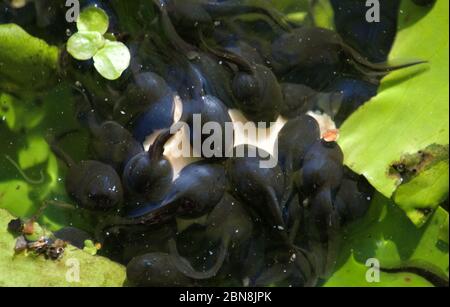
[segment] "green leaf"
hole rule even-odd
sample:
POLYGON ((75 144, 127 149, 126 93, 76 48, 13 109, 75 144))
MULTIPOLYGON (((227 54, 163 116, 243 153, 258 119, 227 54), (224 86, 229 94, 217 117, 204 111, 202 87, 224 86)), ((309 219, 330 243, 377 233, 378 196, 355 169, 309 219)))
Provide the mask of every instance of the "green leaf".
POLYGON ((29 135, 27 138, 27 144, 25 148, 20 150, 18 154, 18 165, 24 170, 40 164, 45 162, 48 160, 49 156, 50 149, 48 144, 42 136, 36 135, 29 135))
POLYGON ((432 287, 433 285, 428 281, 422 277, 411 273, 392 273, 380 272, 379 278, 379 282, 369 280, 366 278, 369 268, 363 264, 356 261, 352 255, 344 265, 336 272, 333 275, 324 285, 324 287, 432 287))
POLYGON ((395 202, 401 207, 415 224, 420 226, 426 221, 428 216, 431 212, 430 207, 434 208, 445 201, 448 196, 449 178, 449 165, 447 160, 438 163, 429 169, 422 172, 406 184, 402 184, 397 190, 394 197, 395 202))
POLYGON ((12 92, 17 92, 22 93, 28 90, 39 90, 52 84, 56 81, 56 73, 58 61, 59 51, 57 47, 51 46, 42 40, 34 37, 30 35, 20 27, 14 24, 2 24, 0 27, 0 40, 1 44, 0 51, 0 88, 12 92))
POLYGON ((439 240, 440 240, 448 245, 449 243, 449 219, 448 214, 446 218, 445 217, 445 222, 442 223, 440 229, 439 236, 439 240))
POLYGON ((4 93, 0 93, 0 116, 3 121, 5 121, 7 125, 12 131, 17 132, 34 128, 40 124, 45 116, 42 108, 39 104, 39 101, 26 97, 22 97, 19 99, 11 95, 4 93))
MULTIPOLYGON (((427 222, 422 228, 418 228, 404 215, 403 211, 388 199, 379 194, 375 198, 367 215, 363 220, 349 227, 345 231, 343 246, 340 255, 336 272, 328 283, 332 285, 340 285, 359 286, 368 285, 364 275, 367 270, 365 266, 368 259, 374 258, 378 260, 382 269, 393 269, 418 268, 431 272, 443 279, 448 281, 449 271, 449 248, 448 243, 442 241, 441 232, 448 218, 448 213, 440 207, 432 214, 427 222)), ((389 285, 404 285, 406 281, 401 278, 396 280, 388 279, 389 285)))
POLYGON ((418 160, 416 167, 412 164, 409 169, 418 172, 407 180, 392 172, 392 167, 409 156, 418 156, 432 146, 447 146, 449 139, 449 82, 448 78, 449 70, 448 55, 449 51, 448 32, 448 13, 449 1, 438 1, 431 10, 414 5, 412 1, 403 1, 399 22, 399 32, 389 58, 398 60, 423 59, 430 63, 394 72, 383 79, 379 94, 353 114, 342 126, 340 144, 345 152, 345 163, 356 172, 365 176, 377 190, 387 197, 392 197, 402 183, 411 186, 399 189, 395 199, 398 203, 414 220, 419 226, 425 222, 426 217, 420 217, 421 210, 413 211, 417 208, 431 210, 435 209, 448 194, 448 146, 443 154, 429 158, 424 161, 418 160))
POLYGON ((128 67, 130 63, 131 56, 127 46, 120 42, 106 41, 105 45, 94 57, 94 65, 97 71, 105 78, 109 80, 113 80, 118 79, 121 75, 128 67))
POLYGON ((29 195, 31 188, 27 183, 21 180, 12 180, 0 182, 0 208, 6 209, 11 212, 18 216, 29 216, 34 206, 33 202, 30 198, 29 195))
POLYGON ((107 286, 114 287, 123 286, 126 278, 125 268, 124 267, 105 258, 97 256, 93 256, 72 246, 66 247, 64 255, 61 259, 57 261, 47 260, 43 257, 23 254, 15 255, 14 248, 15 244, 15 240, 14 236, 7 232, 7 225, 14 217, 0 208, 0 286, 4 287, 9 286, 19 286, 23 287, 30 286, 50 286, 54 287, 61 286, 74 286, 78 287, 101 286, 107 286), (70 282, 74 280, 66 277, 77 276, 71 273, 79 264, 79 282, 70 282))
POLYGON ((97 53, 99 49, 103 47, 105 43, 104 37, 98 32, 77 32, 68 39, 67 46, 67 50, 75 59, 80 60, 89 60, 97 53))
POLYGON ((80 14, 77 21, 77 28, 79 32, 97 32, 102 35, 106 33, 109 27, 109 18, 105 11, 96 7, 92 6, 83 10, 80 14))
POLYGON ((329 29, 334 29, 334 14, 333 9, 329 0, 318 0, 312 8, 315 24, 316 26, 329 29))

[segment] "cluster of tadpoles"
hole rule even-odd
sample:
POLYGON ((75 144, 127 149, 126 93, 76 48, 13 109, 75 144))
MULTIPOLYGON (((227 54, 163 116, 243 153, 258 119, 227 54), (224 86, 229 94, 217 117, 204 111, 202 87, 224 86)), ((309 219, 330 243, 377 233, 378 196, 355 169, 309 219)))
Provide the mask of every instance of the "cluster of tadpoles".
MULTIPOLYGON (((96 240, 102 241, 107 256, 127 265, 127 275, 131 284, 142 286, 240 285, 251 286, 285 285, 311 286, 328 277, 334 268, 343 226, 363 216, 369 207, 373 190, 364 178, 354 174, 343 165, 343 154, 331 132, 322 133, 317 121, 305 113, 319 110, 334 118, 339 112, 343 103, 341 93, 327 93, 311 87, 315 78, 326 82, 340 76, 375 84, 389 72, 415 63, 394 67, 371 63, 347 44, 333 31, 311 26, 296 26, 284 21, 283 16, 264 1, 230 1, 154 0, 158 15, 153 31, 135 41, 128 42, 133 52, 132 65, 120 83, 107 88, 114 99, 104 99, 102 90, 82 81, 90 103, 77 114, 89 131, 92 160, 74 162, 58 145, 58 137, 49 140, 53 150, 69 167, 65 182, 66 190, 78 207, 99 213, 96 240), (180 119, 192 127, 194 115, 202 115, 202 123, 214 122, 225 130, 226 123, 232 122, 229 109, 238 109, 251 122, 273 123, 281 115, 288 121, 278 135, 278 162, 273 168, 260 168, 261 162, 271 155, 251 145, 220 144, 216 155, 188 165, 176 177, 170 161, 164 154, 164 147, 173 136, 169 129, 174 124, 175 102, 181 100, 182 108, 180 119), (252 13, 257 15, 266 30, 253 32, 239 16, 252 13), (142 143, 150 135, 158 135, 149 149, 145 150, 142 143), (230 151, 245 153, 225 158, 230 151)), ((210 134, 190 134, 189 139, 203 142, 210 134)))

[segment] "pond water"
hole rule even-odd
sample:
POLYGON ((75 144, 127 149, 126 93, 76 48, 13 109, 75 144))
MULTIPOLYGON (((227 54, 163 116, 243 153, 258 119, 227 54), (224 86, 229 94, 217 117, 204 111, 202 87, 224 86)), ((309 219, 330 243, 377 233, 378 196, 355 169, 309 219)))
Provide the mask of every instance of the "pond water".
MULTIPOLYGON (((25 1, 0 1, 0 47, 7 51, 0 52, 0 207, 24 220, 32 218, 73 244, 88 239, 101 245, 98 253, 127 267, 127 284, 141 286, 302 286, 338 285, 340 269, 350 266, 356 275, 365 270, 365 261, 356 257, 358 265, 348 261, 349 237, 362 246, 373 243, 353 236, 374 219, 381 206, 404 222, 409 219, 385 198, 376 180, 347 161, 348 147, 341 146, 340 129, 348 119, 377 93, 384 77, 403 68, 422 65, 427 58, 398 57, 395 66, 388 62, 403 12, 399 1, 381 1, 381 6, 371 7, 360 1, 171 0, 167 1, 80 1, 81 14, 77 22, 66 21, 68 8, 60 1, 25 1), (381 15, 379 22, 367 21, 368 11, 381 15), (13 38, 21 35, 30 43, 15 43, 13 38), (16 24, 29 34, 15 28, 5 30, 7 24, 16 24), (228 123, 232 133, 224 133, 228 123), (181 130, 173 128, 182 122, 181 130)), ((424 280, 438 274, 439 281, 448 284, 448 278, 427 266, 412 270, 402 264, 392 268, 397 274, 414 274, 424 280)), ((433 1, 412 1, 406 5, 422 12, 413 16, 420 20, 433 9, 433 1)), ((448 240, 437 263, 448 256, 448 240)), ((384 273, 393 284, 393 274, 384 273)))

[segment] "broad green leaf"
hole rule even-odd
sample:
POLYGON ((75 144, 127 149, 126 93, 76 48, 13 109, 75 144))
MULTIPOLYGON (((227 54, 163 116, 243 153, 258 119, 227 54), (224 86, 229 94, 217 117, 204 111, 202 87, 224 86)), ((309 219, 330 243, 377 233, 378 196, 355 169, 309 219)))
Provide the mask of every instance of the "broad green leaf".
POLYGON ((68 246, 65 250, 64 256, 58 261, 47 260, 41 256, 35 256, 31 254, 23 254, 15 255, 14 248, 15 244, 15 240, 14 236, 7 232, 7 223, 15 217, 0 208, 0 286, 31 286, 36 287, 40 286, 63 287, 80 287, 99 286, 114 287, 123 286, 126 279, 126 275, 124 267, 105 258, 97 256, 93 256, 72 246, 68 246), (78 274, 71 273, 79 267, 79 281, 73 278, 78 274))
POLYGON ((103 47, 105 43, 104 37, 98 32, 77 32, 68 39, 67 46, 67 50, 75 59, 80 60, 86 60, 90 59, 97 53, 99 49, 103 47))
POLYGON ((105 11, 96 7, 92 6, 83 10, 80 14, 77 21, 77 28, 79 32, 97 32, 102 35, 106 33, 109 27, 109 18, 105 11))
POLYGON ((20 27, 14 24, 2 24, 0 27, 0 40, 1 44, 0 51, 0 88, 9 91, 22 93, 27 90, 39 90, 54 83, 55 80, 58 61, 59 51, 57 47, 51 46, 42 40, 34 37, 30 35, 20 27))
MULTIPOLYGON (((335 274, 330 281, 334 285, 338 280, 341 285, 366 285, 365 274, 355 278, 354 272, 361 272, 368 259, 374 258, 379 261, 381 268, 387 269, 417 268, 429 271, 443 279, 448 281, 449 271, 449 248, 448 243, 442 240, 442 232, 448 218, 448 213, 439 207, 430 217, 426 224, 422 228, 417 228, 404 214, 397 206, 380 194, 374 198, 370 211, 364 219, 346 229, 341 253, 338 261, 339 265, 335 274)), ((399 285, 404 285, 404 280, 398 280, 399 285)))
MULTIPOLYGON (((342 126, 340 144, 345 152, 345 163, 356 172, 365 176, 375 188, 388 198, 392 197, 402 183, 402 176, 392 172, 392 166, 409 156, 418 155, 431 146, 448 145, 449 137, 449 82, 448 78, 449 70, 448 55, 449 51, 448 34, 448 17, 449 1, 437 1, 432 10, 414 5, 412 1, 403 1, 399 18, 399 31, 390 56, 390 60, 401 60, 422 59, 430 63, 397 71, 384 78, 378 95, 353 114, 342 126)), ((435 168, 421 167, 423 161, 418 160, 416 180, 413 176, 403 183, 411 187, 398 190, 395 200, 414 220, 419 226, 425 222, 426 217, 420 217, 420 211, 413 212, 416 208, 433 210, 448 194, 448 185, 446 190, 443 185, 448 184, 448 146, 443 157, 432 157, 424 163, 435 168), (444 164, 435 165, 442 160, 444 164), (415 192, 411 193, 412 188, 415 192)))
POLYGON ((357 262, 352 255, 344 265, 337 271, 333 275, 324 285, 326 287, 432 287, 433 285, 428 281, 422 277, 411 273, 393 273, 379 272, 379 280, 375 280, 371 279, 371 272, 369 271, 369 267, 364 264, 357 262), (369 278, 365 277, 369 274, 369 278))
POLYGON ((420 226, 427 220, 428 214, 433 213, 430 209, 429 211, 430 205, 435 206, 444 202, 448 196, 449 178, 449 165, 447 160, 438 163, 429 169, 424 171, 406 184, 402 184, 397 190, 394 197, 395 202, 401 207, 415 224, 420 226))
POLYGON ((131 56, 127 46, 120 42, 116 42, 106 41, 105 45, 94 57, 94 65, 97 71, 105 78, 109 80, 113 80, 118 79, 121 75, 128 67, 130 63, 131 56))

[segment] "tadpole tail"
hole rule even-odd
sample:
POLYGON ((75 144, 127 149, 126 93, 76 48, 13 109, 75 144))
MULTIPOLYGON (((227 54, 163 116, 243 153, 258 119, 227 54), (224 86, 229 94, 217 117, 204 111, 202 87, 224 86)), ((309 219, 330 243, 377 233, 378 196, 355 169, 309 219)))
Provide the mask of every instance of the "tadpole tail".
POLYGON ((427 61, 419 60, 407 63, 396 65, 390 65, 383 63, 373 63, 366 59, 353 48, 343 43, 344 50, 351 56, 351 60, 356 64, 356 68, 366 75, 374 77, 380 76, 381 77, 386 75, 394 71, 414 66, 422 64, 429 63, 427 61))
POLYGON ((278 263, 273 265, 265 271, 261 273, 251 285, 253 287, 263 287, 267 285, 280 283, 286 279, 293 271, 293 264, 284 264, 278 263))
POLYGON ((339 215, 333 205, 331 197, 331 190, 324 194, 320 200, 323 210, 317 215, 310 215, 309 218, 308 233, 312 234, 309 240, 309 248, 314 255, 316 255, 315 259, 316 261, 316 270, 319 277, 325 279, 331 275, 336 265, 337 256, 340 249, 341 241, 341 235, 340 230, 341 228, 339 215))
POLYGON ((163 129, 157 137, 151 146, 148 152, 150 158, 158 159, 163 155, 164 151, 164 147, 167 142, 172 138, 174 134, 172 133, 170 129, 163 129))
POLYGON ((79 86, 75 85, 71 85, 71 88, 82 96, 85 101, 89 106, 92 110, 95 110, 96 108, 92 98, 87 92, 85 88, 81 85, 79 86))
POLYGON ((10 156, 6 155, 5 156, 5 157, 16 169, 26 182, 33 185, 38 185, 44 183, 45 179, 45 178, 42 168, 40 171, 40 178, 38 179, 33 179, 28 176, 22 169, 18 164, 17 162, 13 160, 10 156))
POLYGON ((279 12, 264 3, 264 1, 256 0, 250 0, 238 1, 234 0, 234 1, 221 2, 215 1, 209 1, 203 5, 204 7, 212 17, 220 17, 254 13, 263 15, 268 17, 277 25, 282 29, 286 31, 291 31, 292 27, 283 19, 283 15, 279 12))
POLYGON ((58 144, 59 141, 68 135, 79 131, 77 129, 73 129, 56 136, 51 133, 47 133, 46 137, 45 137, 48 144, 49 144, 50 148, 57 158, 63 161, 69 168, 76 164, 75 163, 74 161, 58 144))
POLYGON ((190 52, 195 51, 195 47, 186 42, 183 38, 180 37, 173 24, 168 13, 166 8, 163 3, 159 0, 153 0, 153 2, 158 9, 160 13, 160 20, 163 31, 165 35, 170 42, 174 48, 178 50, 184 54, 186 54, 190 52))
POLYGON ((253 73, 253 69, 250 63, 240 56, 232 52, 219 47, 214 48, 208 45, 204 38, 203 34, 200 29, 198 32, 200 40, 201 46, 209 52, 218 58, 231 63, 237 65, 240 70, 250 74, 253 73))
POLYGON ((171 256, 172 256, 173 262, 177 269, 181 272, 186 276, 198 280, 202 280, 209 279, 217 275, 217 274, 222 267, 226 257, 228 248, 228 244, 229 240, 225 237, 222 241, 216 262, 211 268, 205 271, 201 272, 194 269, 190 263, 179 254, 176 244, 176 242, 174 239, 170 239, 168 243, 171 256))
POLYGON ((269 204, 269 208, 267 208, 271 216, 272 216, 274 225, 278 228, 282 227, 283 229, 281 230, 284 230, 285 225, 283 217, 283 215, 278 198, 275 191, 272 187, 268 187, 266 190, 268 199, 267 202, 269 204))
POLYGON ((104 238, 103 231, 109 227, 118 227, 122 226, 122 227, 139 224, 139 221, 138 221, 134 219, 117 216, 109 216, 104 219, 100 220, 97 224, 94 230, 94 237, 99 243, 103 244, 104 242, 104 238))
POLYGON ((339 232, 339 218, 336 213, 334 216, 330 217, 330 219, 333 219, 333 225, 329 227, 328 234, 327 251, 326 258, 326 262, 323 274, 324 274, 323 278, 328 278, 333 272, 336 266, 336 259, 337 259, 341 244, 341 236, 339 232))
POLYGON ((142 206, 127 213, 126 217, 135 220, 137 224, 141 224, 150 225, 160 223, 171 218, 178 208, 178 204, 174 200, 178 197, 178 193, 171 193, 166 199, 159 203, 150 203, 142 206))
POLYGON ((295 252, 296 257, 295 257, 294 261, 299 267, 305 278, 305 287, 312 287, 316 285, 319 277, 317 273, 314 259, 315 256, 310 252, 293 244, 291 246, 295 252))

